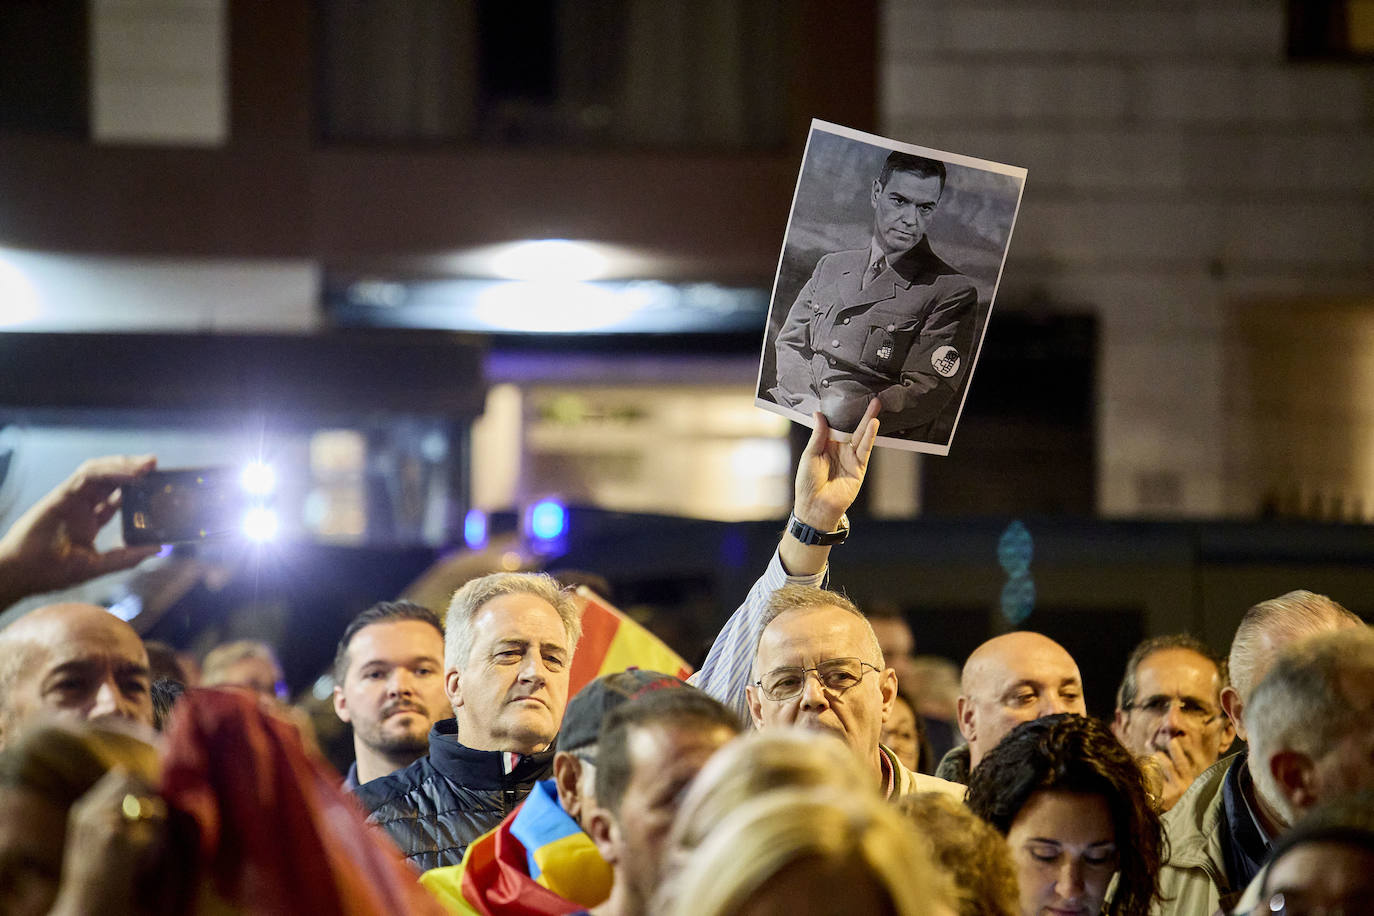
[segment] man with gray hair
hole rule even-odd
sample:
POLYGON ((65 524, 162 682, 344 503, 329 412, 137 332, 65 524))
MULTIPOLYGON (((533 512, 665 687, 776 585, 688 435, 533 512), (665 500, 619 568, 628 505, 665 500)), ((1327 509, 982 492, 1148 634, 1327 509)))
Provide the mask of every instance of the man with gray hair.
POLYGON ((1251 738, 1250 751, 1256 798, 1267 819, 1284 831, 1316 805, 1345 793, 1374 788, 1374 632, 1367 627, 1353 632, 1328 633, 1310 637, 1285 650, 1251 696, 1247 717, 1251 738))
POLYGON ((962 798, 964 787, 908 770, 881 741, 882 726, 896 701, 897 675, 886 664, 871 625, 860 610, 843 595, 814 586, 794 584, 773 592, 760 618, 751 681, 745 690, 751 717, 757 727, 787 725, 831 733, 844 741, 872 774, 873 780, 885 796, 893 799, 918 792, 935 791, 962 798))
POLYGON ((470 581, 454 594, 445 625, 445 690, 456 718, 439 721, 430 730, 429 754, 402 770, 364 784, 356 793, 373 822, 385 828, 412 864, 421 871, 459 863, 469 843, 501 822, 526 796, 536 782, 552 775, 553 743, 560 727, 567 699, 571 659, 581 631, 580 616, 570 596, 545 574, 498 573, 470 581))
MULTIPOLYGON (((1171 855, 1161 870, 1155 913, 1182 916, 1231 909, 1260 870, 1278 833, 1285 826, 1261 804, 1247 755, 1239 754, 1224 758, 1202 773, 1163 818, 1171 855)), ((1241 739, 1250 741, 1248 708, 1256 689, 1283 649, 1309 636, 1364 626, 1359 617, 1325 596, 1299 590, 1256 604, 1245 613, 1233 639, 1229 657, 1229 683, 1221 692, 1221 703, 1241 739)))
POLYGON ((1166 811, 1173 807, 1195 778, 1218 760, 1234 741, 1235 731, 1221 706, 1221 692, 1226 682, 1224 666, 1198 639, 1183 633, 1150 638, 1137 645, 1128 658, 1118 693, 1112 731, 1131 753, 1152 763, 1163 782, 1159 790, 1159 809, 1166 811))
MULTIPOLYGON (((1272 825, 1274 838, 1279 840, 1307 813, 1322 804, 1362 790, 1374 789, 1374 630, 1365 627, 1353 632, 1324 633, 1304 639, 1281 652, 1266 676, 1253 691, 1247 711, 1255 799, 1265 822, 1272 825)), ((1236 906, 1247 914, 1259 904, 1266 881, 1267 863, 1236 906)))
POLYGON ((964 787, 908 770, 881 741, 883 724, 897 699, 897 673, 887 666, 870 622, 846 596, 821 588, 831 548, 843 542, 850 529, 845 514, 858 495, 878 431, 878 400, 874 397, 849 442, 832 441, 824 415, 815 414, 816 427, 798 462, 791 519, 767 569, 717 636, 703 666, 689 681, 758 726, 789 725, 832 732, 848 744, 885 794, 894 798, 914 792, 941 791, 962 797, 964 787))

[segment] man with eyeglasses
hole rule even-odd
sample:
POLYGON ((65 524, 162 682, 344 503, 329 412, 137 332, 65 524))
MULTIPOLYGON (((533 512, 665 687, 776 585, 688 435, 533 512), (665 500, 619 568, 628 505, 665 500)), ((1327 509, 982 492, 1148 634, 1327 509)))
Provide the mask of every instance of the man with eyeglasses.
POLYGON ((1118 694, 1112 730, 1122 744, 1136 756, 1153 760, 1163 780, 1158 799, 1161 812, 1171 809, 1195 778, 1219 759, 1231 746, 1236 732, 1221 707, 1221 692, 1226 682, 1223 666, 1199 640, 1184 633, 1150 638, 1139 644, 1129 656, 1118 694))
POLYGON ((762 617, 760 635, 753 666, 754 680, 746 689, 751 718, 757 727, 785 725, 830 732, 845 741, 860 759, 870 764, 886 798, 926 791, 942 791, 962 799, 964 787, 908 770, 890 749, 880 743, 882 725, 896 701, 897 683, 896 673, 885 664, 871 625, 857 607, 842 595, 816 587, 791 585, 774 592, 762 617))
POLYGON ((821 588, 831 547, 843 542, 849 531, 845 513, 859 493, 878 428, 879 400, 873 399, 853 435, 845 441, 832 440, 824 415, 814 414, 816 426, 800 460, 795 480, 793 513, 772 562, 715 640, 704 666, 689 681, 760 726, 790 725, 829 731, 841 737, 866 764, 889 798, 922 791, 943 791, 962 799, 964 787, 907 770, 880 741, 882 724, 896 702, 897 676, 885 663, 873 629, 861 612, 843 596, 821 588))

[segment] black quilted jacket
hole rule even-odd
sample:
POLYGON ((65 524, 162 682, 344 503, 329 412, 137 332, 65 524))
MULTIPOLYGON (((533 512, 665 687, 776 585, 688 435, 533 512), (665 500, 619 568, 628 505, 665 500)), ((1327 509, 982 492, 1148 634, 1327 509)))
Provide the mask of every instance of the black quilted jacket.
POLYGON ((421 871, 459 863, 469 843, 495 826, 525 798, 536 781, 551 777, 553 750, 522 756, 496 751, 477 751, 458 743, 455 718, 435 723, 429 735, 430 754, 398 772, 364 783, 355 793, 369 813, 369 821, 385 828, 412 865, 421 871))

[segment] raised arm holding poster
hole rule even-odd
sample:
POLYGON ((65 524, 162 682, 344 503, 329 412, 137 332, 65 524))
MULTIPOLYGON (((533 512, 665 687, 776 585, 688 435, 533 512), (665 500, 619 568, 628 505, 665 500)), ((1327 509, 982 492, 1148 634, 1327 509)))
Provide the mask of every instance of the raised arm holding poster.
POLYGON ((796 190, 775 284, 760 365, 756 405, 813 427, 812 412, 820 411, 838 435, 852 431, 873 396, 881 401, 879 444, 947 456, 976 362, 1010 240, 1026 174, 1024 169, 906 144, 813 120, 796 190))

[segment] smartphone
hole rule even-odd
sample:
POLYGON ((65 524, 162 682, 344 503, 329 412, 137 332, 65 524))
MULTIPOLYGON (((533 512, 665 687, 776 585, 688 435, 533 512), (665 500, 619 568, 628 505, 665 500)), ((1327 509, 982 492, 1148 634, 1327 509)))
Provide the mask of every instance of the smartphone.
POLYGON ((122 516, 124 540, 128 546, 198 542, 230 535, 238 530, 246 505, 246 501, 235 470, 227 467, 202 468, 154 471, 122 487, 122 516))

